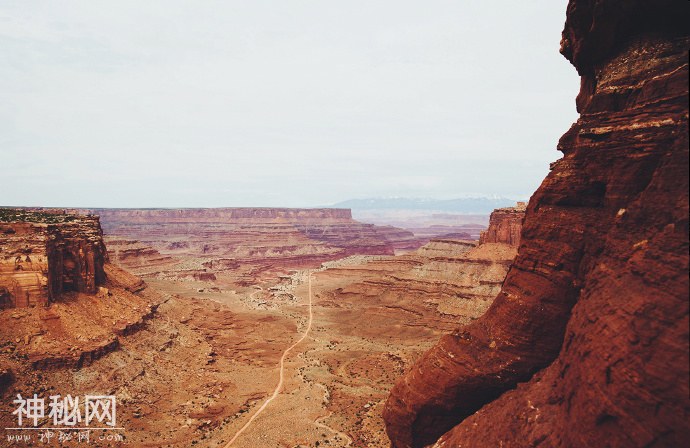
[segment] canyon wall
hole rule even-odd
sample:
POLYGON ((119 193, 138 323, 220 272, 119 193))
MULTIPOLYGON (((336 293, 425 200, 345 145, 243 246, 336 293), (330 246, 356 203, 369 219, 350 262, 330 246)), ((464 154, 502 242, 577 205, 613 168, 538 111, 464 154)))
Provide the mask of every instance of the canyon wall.
POLYGON ((340 428, 353 440, 350 444, 341 441, 331 446, 384 447, 389 443, 384 431, 381 413, 394 380, 440 337, 457 326, 459 322, 470 323, 484 314, 498 293, 517 252, 517 247, 504 243, 488 243, 443 237, 433 239, 416 251, 392 257, 352 257, 323 264, 327 268, 313 273, 315 322, 318 322, 320 338, 328 344, 308 351, 310 363, 326 374, 322 383, 328 389, 326 407, 320 415, 333 415, 333 420, 324 420, 329 426, 340 428))
POLYGON ((23 307, 45 304, 50 300, 57 300, 62 292, 71 291, 95 293, 98 285, 105 282, 104 264, 107 260, 107 256, 98 217, 94 216, 78 216, 59 212, 33 211, 14 209, 0 209, 0 308, 23 307))
POLYGON ((519 201, 515 207, 500 208, 493 211, 490 216, 489 227, 480 234, 480 243, 503 243, 518 247, 520 242, 520 238, 524 216, 526 208, 526 203, 519 201))
POLYGON ((396 243, 388 239, 387 235, 396 236, 401 242, 414 239, 413 233, 404 231, 402 235, 390 232, 383 228, 353 220, 349 209, 224 208, 203 209, 103 209, 81 210, 82 213, 99 214, 105 234, 125 237, 151 243, 158 249, 167 250, 159 243, 167 241, 169 250, 182 249, 192 253, 212 253, 230 256, 236 253, 249 251, 254 255, 260 255, 261 247, 270 247, 276 244, 264 246, 261 241, 279 243, 284 247, 273 250, 273 254, 294 251, 296 245, 318 245, 323 247, 314 252, 341 252, 345 256, 356 253, 383 254, 393 254, 396 243))
POLYGON ((113 260, 140 275, 212 280, 215 275, 223 272, 238 285, 248 286, 284 274, 291 269, 317 267, 323 262, 353 255, 393 255, 396 251, 417 249, 423 242, 411 232, 393 227, 361 223, 352 219, 350 209, 220 208, 205 209, 96 209, 79 211, 99 215, 113 254, 113 260), (201 263, 193 262, 190 258, 198 259, 201 263))
POLYGON ((192 208, 170 209, 101 209, 79 210, 82 214, 91 214, 100 216, 106 232, 118 225, 129 225, 134 223, 173 222, 215 223, 248 221, 252 223, 280 221, 296 223, 325 222, 352 222, 351 209, 323 208, 306 209, 292 208, 255 208, 243 207, 241 208, 192 208))
MULTIPOLYGON (((516 240, 506 237, 490 242, 481 242, 452 238, 434 238, 416 251, 393 257, 383 257, 361 265, 347 265, 329 269, 326 274, 344 284, 333 293, 335 303, 344 303, 348 301, 380 305, 385 311, 375 311, 380 313, 403 310, 406 316, 404 325, 451 330, 459 322, 468 323, 483 315, 496 296, 517 253, 517 246, 510 243, 516 240)), ((503 228, 519 233, 525 210, 523 206, 496 210, 487 231, 493 235, 503 235, 503 228)))
POLYGON ((577 105, 580 117, 557 145, 563 155, 530 200, 523 225, 519 253, 490 309, 478 320, 443 337, 394 386, 383 413, 392 447, 520 447, 527 446, 566 447, 593 446, 666 447, 685 446, 690 438, 688 315, 688 39, 689 2, 685 1, 603 1, 570 0, 561 51, 576 67, 582 79, 577 105))

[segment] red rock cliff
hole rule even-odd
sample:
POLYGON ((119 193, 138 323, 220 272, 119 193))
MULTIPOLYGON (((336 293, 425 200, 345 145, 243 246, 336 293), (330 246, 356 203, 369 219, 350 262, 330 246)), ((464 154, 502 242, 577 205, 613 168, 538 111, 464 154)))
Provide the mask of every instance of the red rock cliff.
POLYGON ((490 216, 490 220, 488 228, 480 234, 480 244, 489 243, 502 243, 517 247, 519 246, 522 227, 522 223, 525 214, 526 206, 525 202, 518 202, 517 206, 497 209, 492 212, 490 216))
POLYGON ((394 387, 383 412, 393 447, 419 447, 431 444, 441 447, 593 447, 597 446, 664 447, 684 446, 690 441, 688 379, 688 46, 690 42, 685 25, 690 18, 687 1, 660 1, 570 0, 561 49, 582 76, 582 87, 577 101, 580 118, 561 139, 557 148, 564 153, 529 202, 523 226, 521 248, 498 297, 484 316, 472 324, 440 339, 394 387))
POLYGON ((405 230, 362 223, 352 219, 351 210, 326 208, 317 209, 263 208, 206 208, 202 209, 105 209, 79 210, 80 213, 98 214, 106 234, 136 239, 140 241, 149 242, 161 250, 165 250, 161 241, 185 246, 188 250, 232 256, 241 255, 234 252, 233 248, 263 247, 274 246, 276 242, 292 246, 280 252, 287 253, 316 243, 326 248, 335 248, 326 259, 333 259, 355 254, 393 254, 396 248, 414 248, 420 245, 411 232, 405 230))
POLYGON ((98 285, 105 282, 104 264, 107 260, 107 256, 98 216, 81 216, 44 211, 31 211, 19 209, 0 209, 0 307, 22 307, 45 304, 50 300, 56 300, 63 291, 71 291, 95 293, 98 285))

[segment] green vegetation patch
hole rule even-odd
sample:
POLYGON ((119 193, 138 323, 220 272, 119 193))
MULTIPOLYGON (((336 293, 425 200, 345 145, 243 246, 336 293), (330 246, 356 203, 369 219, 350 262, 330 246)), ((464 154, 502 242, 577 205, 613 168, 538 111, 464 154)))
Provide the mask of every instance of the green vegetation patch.
POLYGON ((39 211, 26 209, 0 208, 0 222, 26 222, 51 224, 58 223, 70 222, 78 220, 80 217, 76 215, 62 213, 51 211, 39 211))

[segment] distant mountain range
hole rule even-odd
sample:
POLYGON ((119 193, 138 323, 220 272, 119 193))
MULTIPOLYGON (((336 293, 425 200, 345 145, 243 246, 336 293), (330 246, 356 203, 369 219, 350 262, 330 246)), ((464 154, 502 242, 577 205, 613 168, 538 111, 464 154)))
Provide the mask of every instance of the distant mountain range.
POLYGON ((488 214, 497 208, 515 206, 516 200, 503 197, 469 197, 445 200, 414 198, 374 198, 346 200, 333 205, 333 207, 344 208, 349 208, 353 210, 410 210, 429 211, 451 213, 474 214, 488 214))

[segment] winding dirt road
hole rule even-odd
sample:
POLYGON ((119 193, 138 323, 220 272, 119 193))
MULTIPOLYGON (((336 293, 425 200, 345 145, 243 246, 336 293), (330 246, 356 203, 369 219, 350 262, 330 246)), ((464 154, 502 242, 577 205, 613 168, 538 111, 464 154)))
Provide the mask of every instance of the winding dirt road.
POLYGON ((307 337, 311 329, 313 320, 312 301, 311 271, 308 274, 308 314, 309 314, 307 327, 301 337, 284 351, 280 359, 279 368, 279 381, 273 393, 257 410, 246 423, 242 426, 225 446, 225 448, 229 448, 236 440, 253 422, 265 409, 271 401, 273 401, 279 394, 282 388, 284 380, 284 363, 289 353, 307 337))

